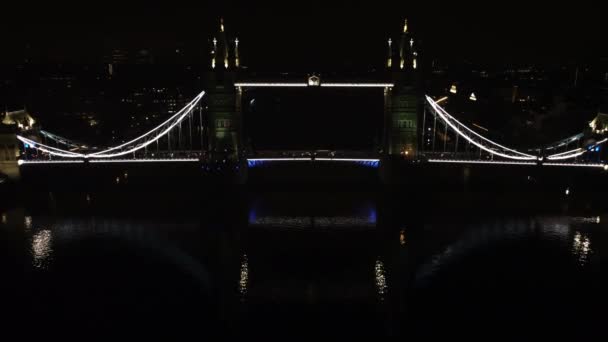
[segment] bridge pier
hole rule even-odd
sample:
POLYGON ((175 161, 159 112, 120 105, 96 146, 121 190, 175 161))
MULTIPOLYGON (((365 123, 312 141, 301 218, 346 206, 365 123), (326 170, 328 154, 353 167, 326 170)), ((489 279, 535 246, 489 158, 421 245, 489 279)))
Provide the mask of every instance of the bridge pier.
POLYGON ((20 152, 19 147, 19 142, 16 137, 16 133, 8 129, 0 127, 0 183, 5 179, 12 181, 16 181, 20 180, 20 172, 18 162, 18 157, 20 152))

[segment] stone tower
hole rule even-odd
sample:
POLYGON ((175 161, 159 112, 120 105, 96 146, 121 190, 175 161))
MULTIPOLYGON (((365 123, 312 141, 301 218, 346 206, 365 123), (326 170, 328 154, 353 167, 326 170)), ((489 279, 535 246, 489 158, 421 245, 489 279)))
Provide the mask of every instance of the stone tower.
POLYGON ((388 39, 388 54, 386 67, 394 82, 394 88, 385 90, 385 124, 386 130, 384 143, 386 152, 392 156, 402 156, 406 158, 416 158, 418 148, 418 116, 420 110, 421 98, 418 89, 420 67, 416 42, 411 32, 406 18, 399 40, 388 39), (398 46, 394 45, 395 40, 399 42, 398 46))
POLYGON ((234 87, 241 64, 239 52, 239 41, 236 37, 232 39, 227 33, 223 18, 219 22, 219 29, 212 38, 209 64, 210 70, 207 77, 205 87, 208 95, 207 100, 209 119, 208 123, 209 131, 209 148, 210 152, 229 153, 238 156, 242 143, 241 90, 234 87))

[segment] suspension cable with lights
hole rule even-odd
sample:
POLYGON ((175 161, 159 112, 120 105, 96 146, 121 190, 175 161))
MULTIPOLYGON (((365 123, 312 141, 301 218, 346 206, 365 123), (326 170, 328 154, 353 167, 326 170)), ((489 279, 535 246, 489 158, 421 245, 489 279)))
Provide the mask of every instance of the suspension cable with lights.
MULTIPOLYGON (((28 147, 31 147, 54 156, 66 158, 110 158, 122 156, 138 151, 157 141, 161 138, 165 136, 191 114, 193 110, 199 103, 206 93, 204 91, 199 94, 183 108, 164 122, 146 133, 134 139, 120 145, 108 148, 102 151, 88 154, 78 153, 57 148, 31 140, 21 136, 16 137, 28 147)), ((59 138, 63 141, 68 141, 67 139, 59 138)), ((51 135, 55 138, 58 136, 51 135)), ((47 132, 47 137, 50 135, 47 132)))
POLYGON ((518 160, 537 160, 537 156, 527 154, 508 148, 480 135, 472 130, 449 114, 427 95, 426 99, 432 110, 432 114, 439 117, 442 121, 458 134, 470 143, 487 152, 504 158, 518 160))

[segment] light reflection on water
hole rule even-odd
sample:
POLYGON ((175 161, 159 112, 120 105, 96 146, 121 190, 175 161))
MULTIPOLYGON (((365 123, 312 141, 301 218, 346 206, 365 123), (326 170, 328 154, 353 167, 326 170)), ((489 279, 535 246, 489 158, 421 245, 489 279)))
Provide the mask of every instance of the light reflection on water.
POLYGON ((573 255, 577 258, 578 263, 583 266, 588 263, 589 255, 593 252, 591 248, 591 239, 583 233, 577 231, 574 235, 573 240, 572 247, 572 251, 573 255))
POLYGON ((282 227, 286 228, 290 227, 295 228, 337 228, 344 227, 348 228, 359 227, 364 227, 371 228, 376 227, 376 223, 375 216, 366 217, 348 216, 309 216, 252 216, 255 219, 250 219, 249 226, 270 227, 278 228, 282 227))
POLYGON ((375 283, 377 292, 380 300, 384 300, 386 294, 388 290, 387 278, 384 263, 378 258, 375 263, 374 269, 375 283))
POLYGON ((30 230, 32 227, 32 217, 30 216, 25 216, 24 219, 24 227, 26 230, 30 230))
POLYGON ((244 300, 248 290, 249 276, 249 266, 248 259, 246 254, 244 254, 241 259, 240 273, 239 286, 239 292, 241 296, 241 300, 244 300))
MULTIPOLYGON (((450 273, 478 277, 483 284, 487 265, 478 260, 487 258, 507 265, 513 258, 514 267, 505 271, 505 278, 516 278, 533 275, 538 269, 555 268, 568 280, 597 267, 605 239, 607 220, 601 220, 597 214, 586 216, 565 216, 487 217, 461 222, 455 215, 453 221, 435 220, 430 214, 417 221, 407 219, 390 221, 377 217, 376 210, 333 213, 329 211, 287 213, 279 211, 256 212, 248 208, 234 215, 242 215, 238 228, 219 225, 213 230, 197 218, 171 217, 160 223, 148 218, 127 218, 107 216, 66 216, 60 217, 1 213, 2 223, 0 234, 9 234, 7 227, 13 228, 10 234, 22 234, 28 266, 46 272, 33 272, 42 275, 54 274, 58 259, 72 271, 87 266, 78 264, 78 254, 66 250, 85 241, 103 251, 114 250, 104 244, 125 243, 126 252, 149 258, 147 253, 168 256, 193 274, 203 274, 209 264, 219 260, 210 278, 223 286, 231 299, 252 313, 247 319, 257 320, 254 316, 267 313, 256 309, 256 305, 271 303, 276 306, 306 303, 307 307, 321 303, 371 302, 382 310, 390 308, 400 293, 418 293, 437 285, 437 279, 444 281, 450 273), (318 234, 291 234, 302 231, 318 231, 318 234), (282 229, 248 229, 252 227, 278 227, 282 229), (481 265, 470 266, 472 257, 481 265), (217 280, 225 274, 230 275, 230 279, 217 280), (318 228, 340 228, 335 230, 318 228), (353 229, 359 227, 374 229, 353 229)), ((122 264, 122 259, 109 255, 100 257, 109 269, 122 264)), ((97 200, 83 196, 81 200, 96 205, 97 200)), ((510 289, 504 288, 495 292, 508 293, 510 289)), ((403 216, 414 215, 403 211, 403 216)), ((277 312, 290 312, 282 308, 277 312)), ((484 295, 491 296, 492 290, 484 295)))
POLYGON ((33 261, 33 265, 35 268, 44 269, 48 268, 52 258, 53 248, 52 244, 53 242, 52 234, 50 230, 46 229, 38 232, 33 235, 32 240, 31 246, 31 250, 33 261))

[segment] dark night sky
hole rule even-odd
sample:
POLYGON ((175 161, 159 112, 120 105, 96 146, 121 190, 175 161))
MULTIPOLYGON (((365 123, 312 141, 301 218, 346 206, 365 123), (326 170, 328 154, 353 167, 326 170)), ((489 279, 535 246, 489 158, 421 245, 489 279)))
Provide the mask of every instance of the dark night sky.
POLYGON ((566 6, 513 1, 465 4, 461 1, 443 4, 436 2, 418 6, 411 1, 335 1, 284 1, 280 4, 256 1, 238 2, 219 1, 196 4, 169 0, 162 5, 132 3, 127 5, 109 2, 81 2, 77 5, 56 3, 4 8, 3 14, 5 51, 0 60, 8 62, 20 59, 26 41, 43 60, 87 61, 97 59, 104 49, 118 45, 129 48, 172 49, 177 43, 202 51, 221 14, 225 17, 228 30, 237 33, 242 42, 244 64, 261 69, 291 69, 303 65, 311 68, 337 65, 370 66, 382 63, 385 52, 385 41, 390 35, 397 37, 404 17, 410 18, 412 31, 423 41, 427 56, 460 61, 467 59, 477 62, 502 63, 513 61, 590 61, 608 55, 608 36, 606 6, 587 4, 579 1, 566 6))

